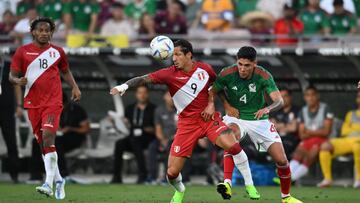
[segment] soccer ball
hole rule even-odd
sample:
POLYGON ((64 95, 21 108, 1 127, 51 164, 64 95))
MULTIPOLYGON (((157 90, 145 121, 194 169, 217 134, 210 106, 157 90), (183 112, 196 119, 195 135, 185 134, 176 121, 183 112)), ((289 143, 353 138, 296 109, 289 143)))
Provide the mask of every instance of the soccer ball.
POLYGON ((153 57, 158 60, 164 60, 170 58, 173 54, 174 49, 174 45, 172 41, 169 37, 165 36, 155 36, 157 37, 153 38, 150 44, 150 52, 153 57))

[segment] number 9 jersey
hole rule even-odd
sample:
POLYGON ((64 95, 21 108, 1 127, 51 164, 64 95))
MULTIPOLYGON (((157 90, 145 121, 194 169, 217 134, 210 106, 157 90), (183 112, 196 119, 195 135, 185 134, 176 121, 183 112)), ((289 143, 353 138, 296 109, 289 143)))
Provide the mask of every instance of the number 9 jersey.
POLYGON ((28 82, 25 87, 24 100, 24 108, 38 108, 46 106, 62 106, 62 91, 60 74, 59 70, 65 73, 68 69, 68 60, 62 48, 51 44, 45 47, 41 48, 32 43, 19 47, 16 51, 12 59, 11 68, 12 71, 22 76, 27 78, 28 82))
POLYGON ((148 74, 154 84, 166 84, 174 102, 179 118, 184 117, 200 117, 202 112, 206 107, 208 103, 208 91, 211 84, 215 81, 216 75, 214 71, 210 65, 205 63, 195 61, 193 64, 193 68, 190 72, 186 72, 182 70, 176 68, 174 65, 166 68, 161 69, 155 72, 148 74))

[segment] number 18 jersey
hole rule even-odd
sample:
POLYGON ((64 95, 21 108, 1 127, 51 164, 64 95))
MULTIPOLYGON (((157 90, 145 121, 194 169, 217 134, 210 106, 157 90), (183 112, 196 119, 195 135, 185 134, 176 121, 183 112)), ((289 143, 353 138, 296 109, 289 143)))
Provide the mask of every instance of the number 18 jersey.
POLYGON ((60 75, 60 70, 63 72, 67 71, 68 67, 68 61, 63 49, 52 44, 42 48, 38 47, 33 43, 32 43, 19 47, 16 51, 12 59, 11 70, 27 78, 28 82, 25 87, 24 98, 24 108, 38 108, 48 106, 62 106, 62 91, 60 75))
POLYGON ((210 86, 214 81, 216 77, 215 72, 209 64, 198 62, 194 62, 192 70, 189 72, 185 72, 176 68, 175 66, 172 66, 158 70, 158 71, 148 74, 154 84, 166 84, 168 88, 174 102, 179 118, 190 117, 200 117, 202 112, 206 107, 208 103, 208 90, 210 86))
MULTIPOLYGON (((230 66, 222 69, 213 85, 216 91, 225 90, 229 103, 239 111, 240 115, 240 119, 247 120, 255 120, 254 115, 259 109, 264 108, 266 104, 264 95, 278 90, 271 74, 263 68, 257 65, 254 70, 251 78, 247 80, 241 78, 239 74, 237 65, 235 64, 230 66)), ((267 119, 269 115, 265 115, 260 119, 267 119)))

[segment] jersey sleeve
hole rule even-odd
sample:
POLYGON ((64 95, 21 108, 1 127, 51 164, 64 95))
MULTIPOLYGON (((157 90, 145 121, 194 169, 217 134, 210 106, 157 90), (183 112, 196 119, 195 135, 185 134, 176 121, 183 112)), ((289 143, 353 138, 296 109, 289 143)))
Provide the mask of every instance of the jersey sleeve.
POLYGON ((152 82, 152 83, 157 84, 166 84, 167 82, 168 77, 169 79, 169 75, 170 73, 169 68, 164 68, 162 69, 161 69, 157 71, 150 73, 149 76, 152 82))
POLYGON ((22 64, 23 66, 22 61, 23 63, 22 56, 22 49, 20 48, 18 48, 12 58, 12 60, 10 68, 11 70, 18 73, 22 73, 23 69, 22 71, 22 64))
POLYGON ((226 86, 226 82, 225 78, 221 76, 221 71, 218 75, 218 77, 216 77, 215 81, 212 86, 215 90, 215 91, 219 91, 223 90, 226 86))
POLYGON ((61 58, 60 56, 60 60, 58 68, 59 66, 59 68, 62 72, 66 72, 69 68, 69 64, 68 61, 67 56, 61 47, 59 50, 61 58))
POLYGON ((269 94, 275 91, 278 91, 278 89, 273 78, 274 77, 270 77, 264 81, 264 85, 265 91, 268 95, 269 94))

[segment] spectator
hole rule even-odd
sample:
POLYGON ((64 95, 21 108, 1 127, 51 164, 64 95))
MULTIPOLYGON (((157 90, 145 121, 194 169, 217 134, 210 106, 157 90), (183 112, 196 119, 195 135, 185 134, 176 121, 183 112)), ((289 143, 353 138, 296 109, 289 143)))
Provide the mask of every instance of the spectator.
POLYGON ((303 11, 301 10, 305 9, 309 2, 309 0, 292 0, 292 6, 298 11, 303 11))
POLYGON ((104 0, 100 2, 100 13, 98 15, 97 27, 102 27, 104 23, 112 17, 112 14, 111 9, 114 2, 115 4, 115 1, 113 0, 104 0))
POLYGON ((57 26, 62 20, 62 19, 64 4, 61 0, 47 0, 45 1, 41 0, 37 2, 36 8, 39 15, 39 16, 52 18, 56 24, 57 26))
POLYGON ((84 33, 88 37, 94 34, 96 28, 98 15, 100 9, 98 3, 92 3, 91 1, 87 0, 74 0, 76 1, 72 1, 69 3, 64 5, 64 22, 66 26, 65 37, 70 31, 77 33, 84 33))
POLYGON ((284 103, 283 108, 271 114, 270 115, 270 120, 274 123, 277 130, 281 138, 287 158, 290 160, 294 151, 298 145, 299 141, 297 130, 297 120, 299 108, 292 104, 292 98, 291 91, 287 89, 280 90, 284 103))
POLYGON ((335 35, 355 34, 357 29, 357 21, 355 16, 351 13, 344 9, 344 5, 343 0, 334 0, 334 3, 333 3, 335 11, 334 12, 330 17, 330 21, 331 33, 335 35))
POLYGON ((304 26, 304 34, 307 35, 325 34, 329 34, 330 30, 329 19, 325 11, 320 8, 319 5, 319 0, 308 0, 308 4, 306 8, 300 13, 300 20, 303 22, 304 26))
POLYGON ((167 90, 164 95, 163 98, 165 102, 165 105, 161 105, 156 108, 155 113, 155 134, 157 139, 150 143, 149 148, 148 160, 149 172, 149 180, 153 181, 157 179, 159 162, 158 160, 160 153, 163 157, 163 162, 166 169, 167 163, 167 158, 173 138, 176 132, 177 118, 176 110, 170 94, 167 90))
POLYGON ((147 172, 144 154, 144 150, 146 150, 149 143, 155 139, 154 117, 155 105, 149 102, 149 97, 148 88, 145 86, 139 86, 136 90, 136 103, 129 106, 125 110, 125 116, 130 126, 130 135, 124 138, 117 141, 115 145, 114 156, 114 165, 113 172, 112 183, 122 183, 122 156, 124 151, 130 151, 134 153, 136 159, 138 170, 137 169, 138 175, 137 183, 139 184, 144 183, 147 177, 147 172))
POLYGON ((255 45, 265 45, 269 43, 270 41, 267 36, 271 35, 271 28, 273 24, 274 20, 272 16, 269 14, 265 12, 261 11, 253 11, 245 14, 241 19, 241 25, 247 27, 250 32, 252 37, 251 39, 251 43, 255 45))
POLYGON ((234 16, 233 12, 234 8, 231 0, 204 0, 202 4, 202 12, 201 21, 203 25, 204 25, 206 30, 211 31, 226 31, 230 30, 233 26, 234 16))
POLYGON ((282 17, 283 17, 283 12, 282 12, 285 5, 288 1, 289 0, 259 0, 257 5, 256 6, 257 9, 262 11, 270 13, 276 20, 282 17))
POLYGON ((187 26, 186 19, 183 12, 184 7, 183 3, 179 0, 170 0, 167 5, 167 9, 164 11, 159 11, 156 15, 154 19, 155 21, 155 29, 156 33, 161 34, 186 34, 187 32, 187 26))
POLYGON ((155 28, 155 22, 152 16, 146 13, 144 13, 140 19, 140 26, 138 31, 139 35, 147 35, 147 39, 143 41, 149 42, 154 36, 155 38, 156 33, 155 28))
POLYGON ((15 25, 15 21, 16 21, 14 14, 9 10, 7 10, 3 13, 2 18, 2 22, 0 22, 0 35, 8 35, 13 29, 15 25))
POLYGON ((104 36, 118 35, 122 34, 126 35, 131 38, 137 37, 134 29, 131 23, 126 19, 125 18, 123 10, 124 6, 122 3, 114 3, 112 6, 111 10, 112 14, 112 18, 106 21, 102 27, 101 26, 101 30, 100 34, 104 36))
POLYGON ((33 7, 32 7, 27 10, 26 17, 17 22, 15 26, 13 31, 9 34, 13 37, 15 37, 15 43, 19 45, 22 44, 27 44, 31 42, 32 42, 32 37, 30 31, 30 24, 37 16, 37 12, 35 8, 33 7))
POLYGON ((79 148, 84 145, 86 141, 86 137, 90 130, 90 123, 86 111, 79 105, 73 102, 69 101, 65 93, 63 95, 63 105, 64 105, 60 120, 60 127, 59 131, 63 136, 56 136, 56 147, 59 159, 58 158, 59 169, 62 177, 67 177, 69 174, 65 157, 65 154, 79 148))
POLYGON ((357 109, 352 110, 347 113, 342 127, 341 134, 342 137, 338 138, 334 138, 327 142, 322 144, 320 153, 319 158, 322 171, 324 177, 323 181, 318 184, 318 187, 327 187, 332 185, 332 172, 331 167, 332 163, 332 159, 342 155, 351 154, 351 152, 354 156, 355 180, 353 187, 356 188, 360 188, 360 91, 358 91, 356 99, 357 109))
MULTIPOLYGON (((334 0, 321 0, 320 3, 320 7, 324 10, 329 14, 333 14, 335 11, 334 0)), ((355 12, 355 8, 354 1, 352 0, 344 0, 343 3, 345 10, 346 10, 354 14, 355 12)))
POLYGON ((25 17, 27 13, 27 12, 31 7, 32 9, 32 5, 30 0, 20 0, 22 1, 18 2, 16 9, 16 16, 17 16, 19 20, 25 17))
POLYGON ((285 3, 284 10, 284 17, 280 19, 275 22, 274 30, 274 34, 277 35, 276 42, 279 45, 292 45, 298 42, 297 36, 302 33, 304 29, 304 25, 303 24, 296 16, 296 11, 290 6, 286 4, 285 3))
POLYGON ((310 86, 305 90, 304 97, 306 104, 301 110, 299 118, 300 122, 299 127, 299 134, 301 141, 296 149, 290 162, 290 168, 292 173, 291 178, 294 182, 295 181, 306 175, 308 171, 310 166, 317 160, 320 149, 321 144, 327 141, 329 136, 331 132, 333 119, 333 114, 330 110, 327 104, 320 102, 319 93, 315 87, 310 86))
POLYGON ((22 114, 22 102, 21 87, 17 85, 15 86, 11 85, 8 78, 10 69, 10 65, 9 62, 4 62, 0 56, 0 113, 0 123, 1 133, 5 142, 7 149, 7 157, 8 169, 11 179, 14 183, 18 183, 18 168, 19 170, 18 149, 16 140, 15 125, 15 113, 16 111, 16 116, 20 117, 22 114))
POLYGON ((154 16, 156 12, 156 0, 133 0, 135 1, 130 1, 129 4, 127 4, 124 10, 125 13, 128 17, 136 22, 140 22, 139 21, 144 12, 152 16, 154 16))
POLYGON ((199 26, 201 15, 201 3, 196 0, 187 0, 186 10, 185 14, 188 28, 196 28, 199 26))
POLYGON ((246 13, 251 12, 256 10, 256 6, 259 0, 235 0, 235 13, 236 17, 240 17, 239 18, 246 14, 246 13))

